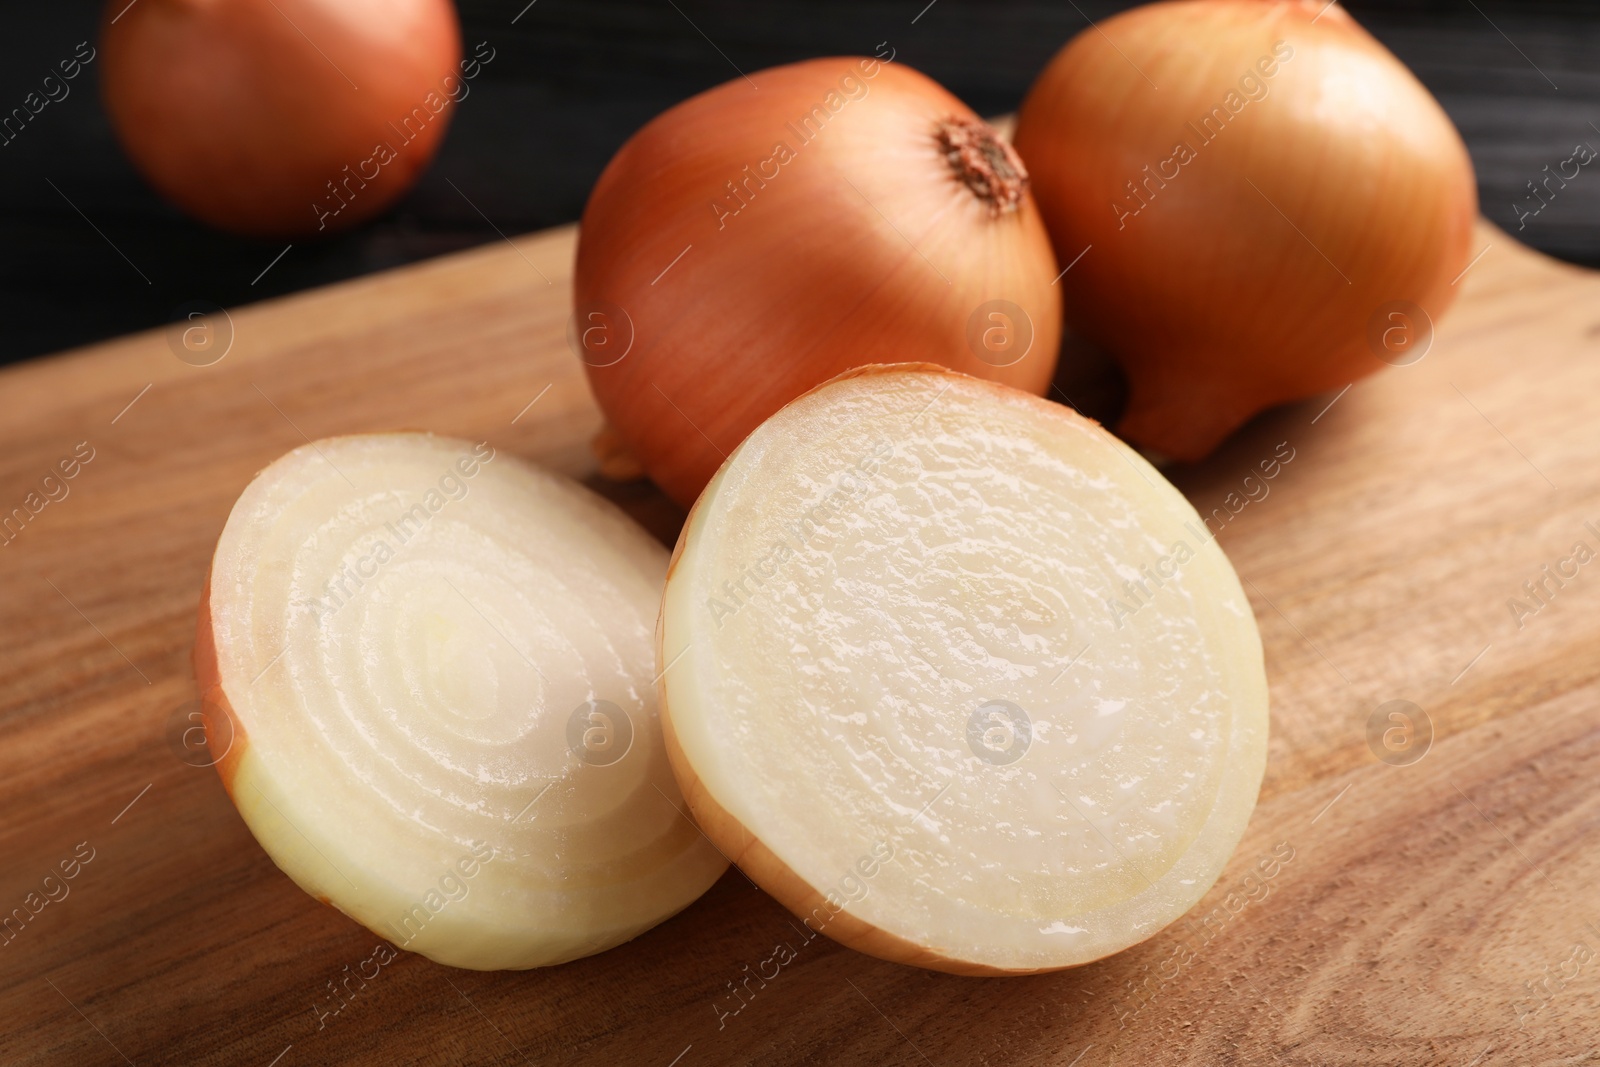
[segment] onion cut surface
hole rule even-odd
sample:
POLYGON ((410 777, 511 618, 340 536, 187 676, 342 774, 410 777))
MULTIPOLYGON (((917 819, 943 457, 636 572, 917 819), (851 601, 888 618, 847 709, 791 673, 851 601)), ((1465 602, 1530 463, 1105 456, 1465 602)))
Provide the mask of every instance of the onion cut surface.
POLYGON ((1190 908, 1216 880, 1246 827, 1264 770, 1268 720, 1262 649, 1251 610, 1233 569, 1188 502, 1143 459, 1092 421, 1020 391, 922 364, 865 368, 831 381, 785 407, 740 445, 697 503, 677 546, 659 624, 663 724, 672 765, 696 818, 718 847, 814 930, 886 959, 966 974, 1027 973, 1084 964, 1150 937, 1190 908))
POLYGON ((666 565, 666 551, 616 508, 579 485, 481 445, 423 434, 386 434, 327 439, 292 451, 261 472, 237 501, 220 538, 201 608, 196 660, 210 744, 226 787, 257 840, 294 882, 396 944, 453 966, 481 969, 534 967, 584 956, 624 942, 692 903, 727 866, 687 818, 661 743, 653 680, 652 626, 666 565))

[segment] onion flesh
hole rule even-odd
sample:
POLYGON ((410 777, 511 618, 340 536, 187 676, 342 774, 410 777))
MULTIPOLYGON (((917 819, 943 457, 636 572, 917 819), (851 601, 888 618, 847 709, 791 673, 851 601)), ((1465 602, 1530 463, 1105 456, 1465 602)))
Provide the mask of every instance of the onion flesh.
POLYGON ((1132 396, 1117 432, 1172 459, 1198 460, 1258 410, 1347 385, 1365 374, 1422 357, 1472 252, 1477 193, 1466 147, 1441 107, 1407 69, 1338 5, 1319 0, 1193 0, 1145 5, 1116 15, 1073 39, 1039 76, 1019 112, 1015 141, 1032 174, 1035 194, 1061 259, 1084 257, 1060 280, 1070 325, 1116 355, 1127 371, 1132 396))
POLYGON ((653 683, 653 627, 667 553, 630 519, 584 488, 483 445, 418 433, 331 438, 297 449, 266 468, 240 496, 220 537, 201 610, 195 658, 211 745, 229 793, 257 840, 294 882, 394 943, 449 965, 476 969, 523 968, 561 962, 624 942, 692 903, 727 866, 687 818, 661 744, 653 683))
POLYGON ((1216 879, 1244 830, 1263 775, 1268 723, 1262 650, 1250 606, 1228 561, 1185 499, 1133 450, 1070 410, 1005 387, 925 366, 863 368, 791 403, 746 440, 697 502, 677 547, 660 618, 662 712, 671 762, 697 820, 719 847, 813 930, 880 957, 961 974, 1014 974, 1081 965, 1150 937, 1195 904, 1216 879))
POLYGON ((572 338, 601 408, 653 480, 686 508, 742 438, 790 399, 837 374, 864 363, 924 359, 1041 394, 1051 379, 1060 339, 1060 302, 1049 241, 1027 188, 1027 173, 1007 143, 953 95, 912 69, 871 58, 823 58, 752 73, 673 107, 640 130, 607 165, 584 211, 577 250, 572 338))

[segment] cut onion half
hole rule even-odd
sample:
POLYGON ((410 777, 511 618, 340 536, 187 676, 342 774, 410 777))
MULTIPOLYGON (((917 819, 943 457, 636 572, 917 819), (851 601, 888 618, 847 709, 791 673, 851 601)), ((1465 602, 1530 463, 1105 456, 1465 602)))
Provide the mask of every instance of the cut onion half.
POLYGON ((262 470, 236 503, 221 535, 201 605, 195 658, 209 742, 225 785, 253 835, 299 886, 399 946, 453 966, 481 969, 536 967, 589 955, 628 940, 687 906, 717 879, 727 864, 689 820, 662 747, 655 694, 652 632, 667 553, 627 516, 583 487, 478 443, 408 433, 332 438, 298 448, 262 470))
POLYGON ((927 365, 867 367, 832 380, 782 409, 738 447, 696 504, 674 553, 658 629, 664 735, 674 771, 698 822, 720 849, 815 931, 882 958, 963 974, 1026 974, 1084 964, 1149 938, 1194 905, 1218 877, 1246 827, 1264 771, 1269 716, 1262 650, 1252 611, 1231 566, 1192 507, 1150 464, 1095 423, 1029 394, 927 365))

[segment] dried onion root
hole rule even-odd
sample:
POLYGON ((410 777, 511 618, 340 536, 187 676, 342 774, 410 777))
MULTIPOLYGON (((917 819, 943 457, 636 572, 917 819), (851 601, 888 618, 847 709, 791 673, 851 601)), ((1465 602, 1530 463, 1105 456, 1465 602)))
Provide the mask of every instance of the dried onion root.
POLYGON ((332 438, 297 449, 262 471, 239 498, 220 537, 200 612, 196 661, 210 741, 225 785, 250 829, 275 862, 300 886, 396 944, 450 965, 478 969, 535 967, 598 952, 632 938, 693 902, 727 866, 686 817, 661 744, 653 683, 652 630, 667 553, 624 514, 580 486, 479 445, 419 433, 332 438))
POLYGON ((1095 424, 1020 391, 921 364, 866 368, 838 378, 795 401, 753 432, 716 476, 692 512, 673 559, 659 626, 663 725, 671 763, 697 820, 722 850, 812 929, 882 958, 963 974, 1030 973, 1084 964, 1148 938, 1187 911, 1215 881, 1245 829, 1264 770, 1268 720, 1262 650, 1250 606, 1230 565, 1185 499, 1139 456, 1095 424))

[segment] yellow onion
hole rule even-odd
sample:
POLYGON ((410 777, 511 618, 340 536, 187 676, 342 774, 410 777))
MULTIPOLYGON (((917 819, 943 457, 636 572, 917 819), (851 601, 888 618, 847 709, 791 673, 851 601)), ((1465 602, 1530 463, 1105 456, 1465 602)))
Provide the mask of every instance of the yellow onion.
POLYGON ((584 212, 577 256, 572 337, 600 405, 649 475, 681 504, 690 504, 731 450, 766 417, 806 390, 855 365, 917 358, 1040 393, 1049 383, 1059 342, 1060 305, 1049 241, 1028 191, 1028 177, 1012 148, 956 98, 922 74, 877 58, 825 58, 754 73, 693 98, 656 118, 625 144, 603 173, 584 212))
POLYGON ((102 33, 105 103, 117 136, 136 167, 158 191, 190 214, 217 228, 253 236, 299 236, 344 229, 384 211, 406 192, 431 160, 469 81, 494 54, 481 45, 472 60, 463 61, 456 12, 450 0, 138 0, 111 0, 102 33))
POLYGON ((1468 259, 1476 206, 1473 171, 1463 143, 1440 106, 1398 60, 1339 8, 1321 0, 1190 0, 1137 7, 1080 34, 1059 53, 1033 86, 1020 112, 1015 138, 1061 262, 1084 256, 1062 280, 1068 322, 1118 356, 1130 379, 1131 397, 1119 433, 1179 460, 1199 459, 1248 418, 1266 407, 1341 386, 1385 366, 1419 359, 1468 259))

